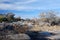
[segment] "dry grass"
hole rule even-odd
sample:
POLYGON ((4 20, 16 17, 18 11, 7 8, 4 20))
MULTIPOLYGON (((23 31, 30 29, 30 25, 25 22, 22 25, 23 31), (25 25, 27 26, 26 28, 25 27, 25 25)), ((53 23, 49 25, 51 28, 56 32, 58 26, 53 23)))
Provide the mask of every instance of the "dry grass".
POLYGON ((57 25, 53 26, 49 26, 51 27, 47 26, 39 27, 40 26, 36 25, 32 28, 31 27, 31 31, 60 31, 60 26, 55 26, 57 25))
POLYGON ((49 26, 43 26, 45 27, 41 27, 39 28, 43 31, 58 31, 59 30, 60 32, 60 27, 58 26, 53 26, 47 27, 49 26))

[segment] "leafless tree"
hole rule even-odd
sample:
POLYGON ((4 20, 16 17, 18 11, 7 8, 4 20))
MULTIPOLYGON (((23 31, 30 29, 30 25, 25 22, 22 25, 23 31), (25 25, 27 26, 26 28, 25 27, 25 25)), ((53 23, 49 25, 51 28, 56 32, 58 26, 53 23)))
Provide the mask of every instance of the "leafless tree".
POLYGON ((58 16, 56 14, 58 13, 54 11, 47 11, 49 12, 44 12, 40 13, 40 20, 44 22, 48 22, 52 24, 57 24, 57 23, 59 20, 58 16), (58 18, 58 19, 57 20, 57 18, 58 18))

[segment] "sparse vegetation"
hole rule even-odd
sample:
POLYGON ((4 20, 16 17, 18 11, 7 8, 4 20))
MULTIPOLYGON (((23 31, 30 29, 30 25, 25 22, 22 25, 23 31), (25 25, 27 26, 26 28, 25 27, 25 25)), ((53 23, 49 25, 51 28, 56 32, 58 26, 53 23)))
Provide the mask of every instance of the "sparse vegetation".
POLYGON ((3 34, 4 36, 8 34, 20 34, 20 33, 25 33, 29 31, 40 32, 40 31, 60 31, 60 17, 59 17, 56 15, 56 12, 53 11, 43 12, 42 13, 41 12, 39 16, 41 17, 38 19, 37 17, 36 19, 28 19, 28 18, 27 19, 23 19, 21 17, 16 17, 16 18, 14 17, 16 15, 12 13, 2 14, 0 15, 0 23, 2 24, 0 25, 1 27, 0 27, 0 34, 2 34, 2 35, 0 35, 1 37, 3 34), (2 25, 2 26, 1 25, 2 25))

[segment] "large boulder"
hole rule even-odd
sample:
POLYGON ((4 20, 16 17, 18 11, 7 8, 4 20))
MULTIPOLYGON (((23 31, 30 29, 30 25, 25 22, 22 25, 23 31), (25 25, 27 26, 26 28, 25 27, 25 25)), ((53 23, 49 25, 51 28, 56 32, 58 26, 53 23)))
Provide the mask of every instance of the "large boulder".
POLYGON ((7 35, 1 38, 1 40, 30 40, 30 37, 26 34, 15 34, 13 35, 7 35))

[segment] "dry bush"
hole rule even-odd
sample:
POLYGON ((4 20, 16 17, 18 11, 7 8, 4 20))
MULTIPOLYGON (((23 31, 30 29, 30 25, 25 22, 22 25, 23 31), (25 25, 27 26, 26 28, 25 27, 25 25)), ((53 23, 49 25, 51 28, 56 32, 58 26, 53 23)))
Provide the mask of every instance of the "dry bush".
POLYGON ((15 24, 13 25, 14 29, 15 30, 19 33, 24 33, 28 30, 28 26, 27 25, 19 26, 15 24))

